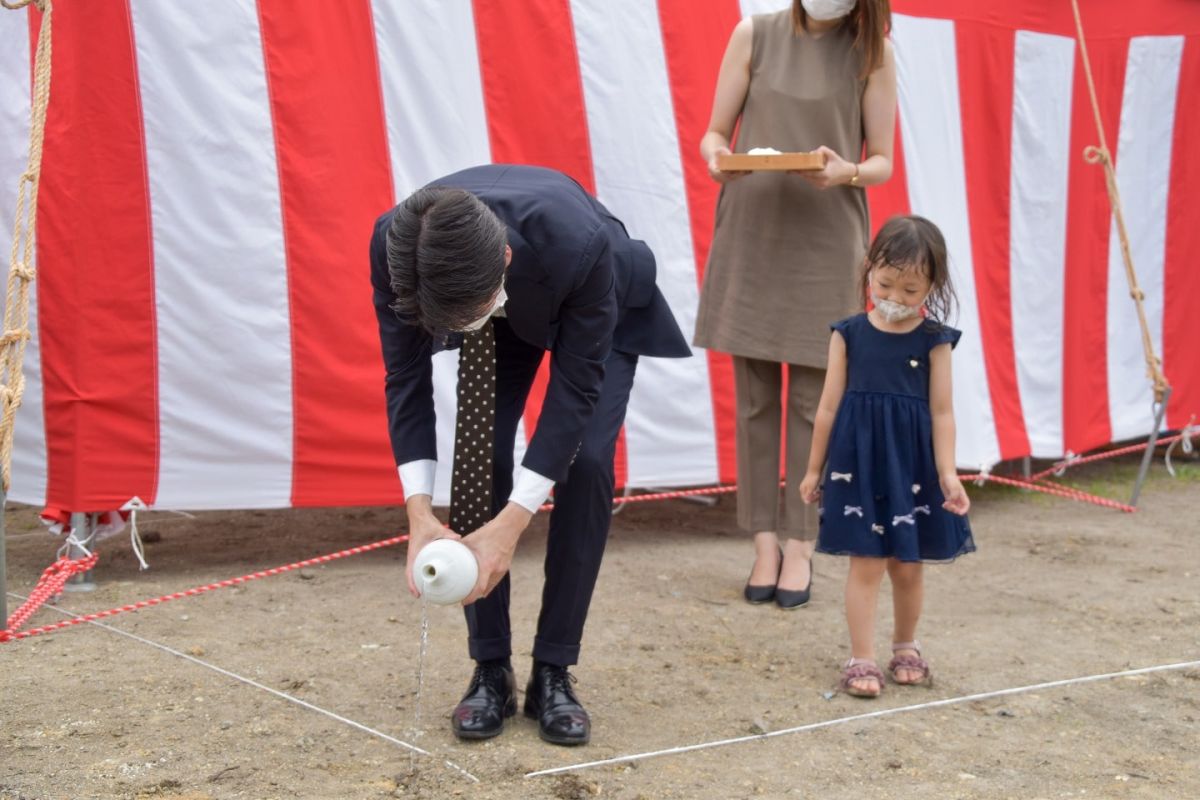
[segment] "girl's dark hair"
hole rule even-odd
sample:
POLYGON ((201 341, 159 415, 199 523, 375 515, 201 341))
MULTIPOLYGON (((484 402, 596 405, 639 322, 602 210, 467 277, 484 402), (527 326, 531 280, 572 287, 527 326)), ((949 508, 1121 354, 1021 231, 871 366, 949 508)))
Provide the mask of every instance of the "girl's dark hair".
POLYGON ((902 271, 913 269, 922 271, 930 280, 930 292, 925 302, 930 320, 946 324, 956 309, 957 299, 950 277, 946 244, 943 235, 936 225, 921 215, 893 216, 878 231, 864 261, 860 281, 864 294, 864 306, 869 292, 869 276, 872 268, 886 266, 902 271))
POLYGON ((396 298, 390 306, 404 321, 418 324, 433 334, 460 330, 483 314, 504 282, 507 229, 493 212, 469 191, 444 187, 426 187, 415 192, 398 206, 387 234, 386 253, 391 288, 396 298))
MULTIPOLYGON (((854 39, 855 47, 862 53, 862 67, 859 75, 859 79, 865 79, 883 64, 885 39, 891 27, 890 5, 889 0, 858 0, 857 4, 844 21, 854 39)), ((808 16, 802 5, 801 0, 793 0, 792 9, 793 24, 798 29, 807 30, 808 16)))

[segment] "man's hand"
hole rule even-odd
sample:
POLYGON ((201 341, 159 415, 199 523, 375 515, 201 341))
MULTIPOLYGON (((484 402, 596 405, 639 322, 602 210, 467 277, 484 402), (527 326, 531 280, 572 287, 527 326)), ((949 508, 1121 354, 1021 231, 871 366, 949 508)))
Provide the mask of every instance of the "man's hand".
POLYGON ((461 538, 458 534, 445 527, 433 513, 430 495, 418 494, 410 497, 406 503, 409 526, 409 537, 407 549, 406 577, 410 594, 415 597, 421 597, 413 578, 413 565, 420 550, 429 543, 440 538, 461 538))
POLYGON ((475 553, 479 568, 479 577, 473 590, 461 603, 466 606, 488 595, 509 571, 517 543, 533 516, 527 509, 510 502, 494 519, 461 540, 475 553))

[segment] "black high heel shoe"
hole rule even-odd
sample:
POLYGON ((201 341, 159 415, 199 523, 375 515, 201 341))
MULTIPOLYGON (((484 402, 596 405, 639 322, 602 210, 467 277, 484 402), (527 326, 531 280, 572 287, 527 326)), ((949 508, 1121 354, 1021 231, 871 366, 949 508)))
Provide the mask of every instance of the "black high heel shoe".
MULTIPOLYGON (((776 595, 776 583, 760 586, 750 584, 748 580, 743 591, 744 596, 747 601, 752 604, 762 604, 771 601, 776 595)), ((779 571, 781 571, 783 562, 783 550, 781 546, 779 549, 779 568, 777 571, 776 582, 777 584, 779 571)))
POLYGON ((809 580, 807 586, 802 590, 776 589, 774 593, 776 604, 783 609, 789 610, 801 607, 807 604, 810 599, 813 576, 811 556, 809 562, 809 580))

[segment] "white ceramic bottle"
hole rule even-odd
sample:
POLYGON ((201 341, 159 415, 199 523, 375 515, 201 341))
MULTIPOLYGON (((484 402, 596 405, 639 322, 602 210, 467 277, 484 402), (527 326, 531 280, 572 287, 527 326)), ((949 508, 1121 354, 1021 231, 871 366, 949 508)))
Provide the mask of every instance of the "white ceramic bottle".
POLYGON ((472 551, 456 539, 443 538, 434 541, 424 547, 417 556, 413 569, 414 581, 423 598, 433 604, 444 605, 459 602, 471 592, 478 580, 478 563, 472 551))

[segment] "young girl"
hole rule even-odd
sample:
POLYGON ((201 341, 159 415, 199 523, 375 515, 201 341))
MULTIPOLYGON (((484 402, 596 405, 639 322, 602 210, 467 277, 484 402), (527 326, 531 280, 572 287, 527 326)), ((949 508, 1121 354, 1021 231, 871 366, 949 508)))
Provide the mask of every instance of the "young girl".
POLYGON ((961 333, 943 323, 956 299, 949 279, 945 241, 936 226, 920 216, 894 217, 881 228, 865 259, 864 283, 873 303, 873 309, 833 324, 827 372, 817 414, 807 472, 799 490, 806 504, 821 500, 818 551, 851 557, 845 595, 852 656, 844 668, 841 685, 851 696, 877 697, 885 679, 874 658, 875 609, 884 571, 892 581, 895 624, 889 673, 898 685, 927 683, 931 672, 914 637, 923 599, 922 562, 951 560, 975 549, 966 515, 970 502, 955 470, 955 426, 952 408, 950 356, 961 333))

